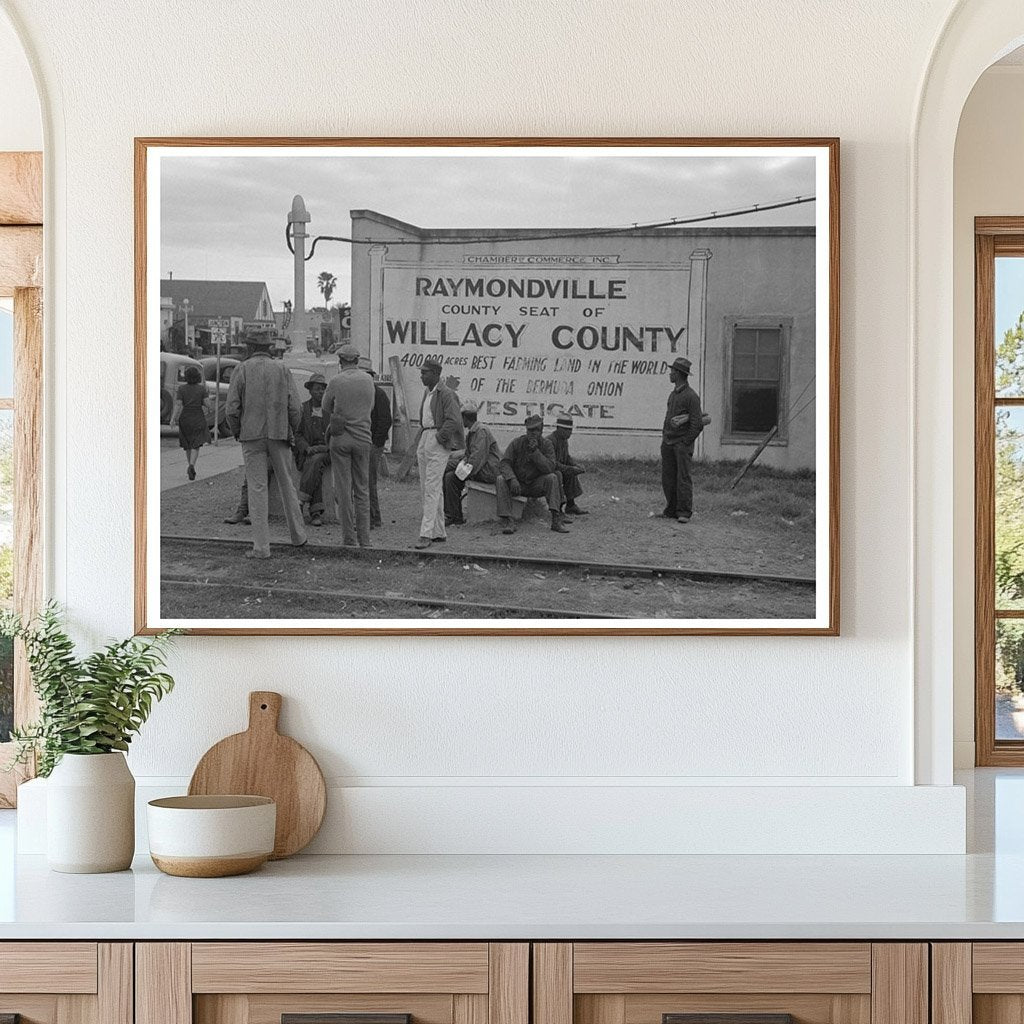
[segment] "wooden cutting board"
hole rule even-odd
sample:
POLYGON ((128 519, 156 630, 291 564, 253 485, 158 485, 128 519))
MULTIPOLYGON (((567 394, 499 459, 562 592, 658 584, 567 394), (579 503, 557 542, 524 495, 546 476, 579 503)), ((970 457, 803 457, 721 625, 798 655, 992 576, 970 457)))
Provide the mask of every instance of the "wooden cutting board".
POLYGON ((281 859, 302 850, 315 836, 322 823, 326 806, 326 789, 322 772, 312 755, 295 740, 278 733, 278 722, 282 704, 281 694, 258 690, 249 694, 249 724, 247 730, 227 737, 216 744, 201 758, 193 774, 188 791, 189 795, 238 794, 266 796, 274 799, 277 805, 275 845, 271 859, 281 859))

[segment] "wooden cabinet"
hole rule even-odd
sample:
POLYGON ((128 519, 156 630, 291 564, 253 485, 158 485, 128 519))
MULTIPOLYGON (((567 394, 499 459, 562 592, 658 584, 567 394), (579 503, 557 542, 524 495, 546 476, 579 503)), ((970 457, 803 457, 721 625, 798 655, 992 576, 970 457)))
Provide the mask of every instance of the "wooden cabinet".
POLYGON ((0 1016, 19 1014, 22 1024, 1020 1024, 1024 1019, 1024 943, 720 942, 224 942, 20 942, 0 943, 0 1016))
POLYGON ((59 942, 0 942, 0 1018, 20 1019, 20 1024, 132 1024, 132 943, 59 942))
POLYGON ((977 942, 973 943, 937 943, 932 945, 933 1007, 934 1024, 1016 1024, 1024 1019, 1024 942, 977 942))
POLYGON ((533 1024, 791 1024, 929 1024, 929 963, 926 943, 649 942, 599 943, 538 943, 533 946, 533 1024))
POLYGON ((529 1024, 529 944, 523 943, 447 942, 344 943, 278 942, 213 942, 209 943, 139 943, 136 948, 136 1024, 404 1024, 407 1015, 410 1024, 529 1024))

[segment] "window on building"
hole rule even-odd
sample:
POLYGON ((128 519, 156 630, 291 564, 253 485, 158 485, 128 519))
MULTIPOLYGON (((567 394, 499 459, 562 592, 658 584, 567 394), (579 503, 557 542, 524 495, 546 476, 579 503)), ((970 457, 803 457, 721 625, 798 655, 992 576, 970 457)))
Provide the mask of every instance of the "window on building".
POLYGON ((979 765, 1024 765, 1024 218, 978 218, 976 225, 975 475, 976 527, 976 760, 979 765))
POLYGON ((787 332, 785 326, 778 323, 764 324, 735 322, 730 324, 730 335, 727 353, 726 437, 735 441, 760 440, 774 427, 779 426, 779 436, 784 437, 784 424, 780 419, 784 404, 787 332))

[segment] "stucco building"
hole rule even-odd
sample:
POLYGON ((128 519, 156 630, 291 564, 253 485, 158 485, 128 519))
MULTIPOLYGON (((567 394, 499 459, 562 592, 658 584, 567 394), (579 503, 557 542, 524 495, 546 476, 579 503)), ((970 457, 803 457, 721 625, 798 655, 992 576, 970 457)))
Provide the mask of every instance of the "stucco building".
POLYGON ((411 410, 419 409, 419 366, 428 355, 442 358, 446 374, 459 378, 459 395, 504 442, 519 431, 525 416, 538 411, 550 422, 564 410, 576 417, 576 447, 580 452, 612 456, 650 456, 657 449, 668 388, 667 366, 680 354, 693 361, 692 381, 711 420, 698 445, 701 459, 744 460, 773 428, 777 433, 759 461, 790 471, 815 468, 816 302, 816 236, 814 227, 719 227, 643 229, 607 236, 566 237, 566 231, 423 229, 367 209, 352 211, 352 336, 384 376, 399 366, 411 410))

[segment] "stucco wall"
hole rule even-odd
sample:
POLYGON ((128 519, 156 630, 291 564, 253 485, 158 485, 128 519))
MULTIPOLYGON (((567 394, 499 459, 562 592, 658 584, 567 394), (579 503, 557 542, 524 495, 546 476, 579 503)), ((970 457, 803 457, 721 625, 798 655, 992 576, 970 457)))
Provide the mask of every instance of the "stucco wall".
MULTIPOLYGON (((445 0, 376 4, 197 3, 140 6, 127 0, 6 0, 40 64, 53 115, 53 165, 48 191, 52 262, 48 270, 51 589, 67 606, 84 638, 127 633, 132 627, 132 137, 136 135, 836 135, 842 138, 843 636, 837 640, 696 638, 605 640, 495 639, 185 638, 172 662, 180 685, 132 750, 132 766, 142 777, 180 781, 209 742, 240 725, 245 691, 254 686, 282 688, 289 697, 285 725, 314 748, 328 776, 361 798, 413 785, 421 798, 442 791, 452 807, 476 786, 490 786, 500 807, 502 787, 515 784, 540 816, 553 783, 584 796, 595 786, 790 786, 798 810, 809 787, 834 787, 832 806, 863 787, 908 787, 913 781, 912 503, 910 161, 914 112, 926 65, 950 4, 943 0, 894 5, 877 0, 855 5, 725 0, 700 10, 664 0, 540 5, 522 0, 486 7, 445 0)), ((703 830, 716 828, 716 801, 701 809, 703 830)), ((495 815, 495 827, 514 845, 515 824, 495 815)), ((879 838, 892 834, 889 818, 869 826, 879 838)))

